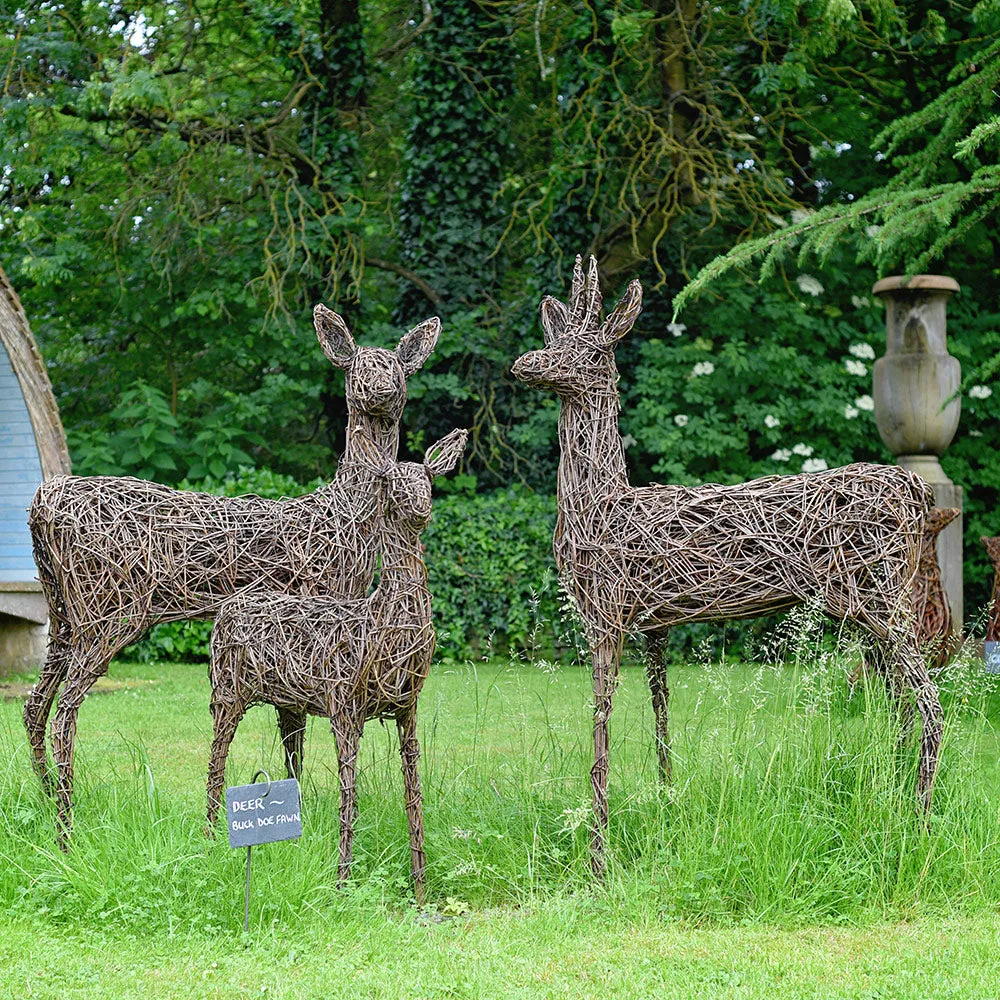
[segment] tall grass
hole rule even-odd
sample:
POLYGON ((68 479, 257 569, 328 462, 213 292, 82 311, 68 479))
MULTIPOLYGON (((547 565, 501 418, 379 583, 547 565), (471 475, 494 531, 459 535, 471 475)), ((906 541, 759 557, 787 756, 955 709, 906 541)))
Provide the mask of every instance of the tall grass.
MULTIPOLYGON (((670 669, 675 784, 659 786, 644 673, 638 662, 624 667, 612 721, 610 871, 606 887, 594 889, 589 872, 590 677, 588 669, 498 658, 436 667, 421 700, 421 721, 429 883, 434 906, 443 913, 527 904, 544 896, 577 894, 581 905, 625 910, 636 919, 708 922, 853 922, 983 910, 1000 904, 1000 840, 998 836, 997 697, 975 660, 959 661, 942 680, 947 724, 933 816, 926 823, 915 808, 916 741, 902 735, 880 683, 866 680, 851 696, 845 678, 858 653, 836 656, 806 617, 793 622, 778 664, 766 649, 758 663, 690 662, 670 669)), ((244 853, 204 837, 204 779, 210 735, 207 681, 198 665, 122 664, 116 674, 149 683, 89 699, 80 715, 74 848, 65 856, 54 847, 54 813, 31 772, 17 702, 0 703, 0 906, 9 912, 74 925, 106 922, 142 931, 229 933, 240 924, 244 853)), ((354 876, 347 892, 335 889, 337 790, 332 738, 321 720, 314 720, 307 740, 303 838, 256 850, 252 911, 257 927, 343 918, 372 906, 402 908, 410 904, 407 837, 394 735, 371 723, 362 746, 354 876)), ((230 758, 229 781, 244 782, 262 764, 279 775, 281 757, 270 710, 256 709, 244 721, 230 758)))

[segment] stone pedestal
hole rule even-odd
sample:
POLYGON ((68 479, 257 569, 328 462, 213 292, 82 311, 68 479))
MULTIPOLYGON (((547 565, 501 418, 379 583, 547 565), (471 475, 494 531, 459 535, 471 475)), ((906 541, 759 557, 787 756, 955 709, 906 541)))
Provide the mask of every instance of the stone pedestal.
MULTIPOLYGON (((960 419, 960 399, 957 394, 961 377, 959 361, 946 352, 946 302, 960 287, 953 279, 939 275, 918 275, 908 280, 894 276, 877 282, 871 291, 886 301, 887 346, 885 356, 876 361, 873 370, 873 394, 876 422, 880 435, 901 466, 921 476, 934 490, 936 506, 963 508, 963 489, 948 478, 938 460, 953 438, 960 419)), ((938 535, 937 555, 956 633, 962 631, 964 605, 962 555, 963 519, 961 515, 938 535)))
POLYGON ((34 582, 24 584, 0 582, 0 675, 38 670, 45 658, 47 638, 47 607, 40 583, 34 582))

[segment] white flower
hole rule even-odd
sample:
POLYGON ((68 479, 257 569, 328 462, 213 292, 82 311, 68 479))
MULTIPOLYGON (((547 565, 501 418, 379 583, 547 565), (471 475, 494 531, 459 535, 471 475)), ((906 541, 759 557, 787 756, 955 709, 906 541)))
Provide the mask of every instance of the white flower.
POLYGON ((984 399, 989 398, 992 394, 992 389, 990 386, 982 385, 971 386, 969 393, 970 398, 979 399, 984 399))
POLYGON ((857 398, 854 404, 859 410, 868 411, 874 411, 874 401, 870 395, 864 395, 857 398))
POLYGON ((871 303, 867 297, 863 296, 852 295, 850 300, 855 309, 867 308, 871 303))
POLYGON ((845 419, 853 419, 857 417, 859 413, 858 408, 849 404, 845 406, 844 413, 845 419))
POLYGON ((821 295, 824 291, 824 286, 813 276, 806 274, 802 274, 797 277, 796 281, 801 291, 814 297, 821 295))
POLYGON ((791 453, 805 457, 809 457, 813 453, 814 449, 813 447, 800 442, 793 446, 791 453))
POLYGON ((772 454, 771 459, 780 462, 787 462, 791 457, 792 452, 788 449, 778 449, 772 454))
POLYGON ((780 426, 780 420, 774 416, 769 414, 764 417, 764 422, 765 426, 772 429, 780 426))
POLYGON ((867 373, 867 367, 863 363, 852 358, 850 358, 845 361, 845 367, 848 373, 855 376, 865 376, 867 373))
POLYGON ((676 414, 673 419, 675 424, 679 427, 683 427, 687 425, 689 419, 688 415, 684 414, 676 414))
POLYGON ((687 328, 685 324, 681 323, 672 322, 667 325, 667 329, 675 338, 680 336, 687 328))
POLYGON ((809 458, 803 462, 802 471, 806 473, 818 472, 828 469, 828 465, 826 461, 821 458, 809 458))
POLYGON ((849 348, 849 353, 857 358, 868 360, 873 360, 875 357, 875 352, 871 345, 863 343, 852 344, 849 348))
POLYGON ((711 375, 715 369, 714 363, 706 361, 697 363, 692 370, 692 376, 711 375))

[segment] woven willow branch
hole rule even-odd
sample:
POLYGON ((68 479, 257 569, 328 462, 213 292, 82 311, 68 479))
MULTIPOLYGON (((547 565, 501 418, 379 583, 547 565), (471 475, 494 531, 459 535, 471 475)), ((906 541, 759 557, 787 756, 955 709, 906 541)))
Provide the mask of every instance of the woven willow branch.
POLYGON ((366 599, 346 600, 323 596, 296 596, 271 590, 247 591, 228 600, 218 612, 212 634, 210 673, 214 730, 208 781, 208 830, 212 832, 221 798, 227 753, 240 721, 250 705, 265 703, 276 706, 289 776, 300 776, 306 713, 328 717, 336 738, 340 779, 340 828, 339 879, 349 877, 356 803, 355 772, 359 741, 366 720, 394 718, 399 731, 413 874, 418 902, 423 903, 425 879, 421 798, 417 767, 419 748, 416 733, 417 698, 430 668, 435 642, 426 569, 421 552, 420 536, 431 519, 431 478, 448 473, 459 463, 468 432, 457 429, 427 450, 423 464, 399 463, 389 470, 380 575, 377 589, 366 599))
POLYGON ((917 569, 913 586, 913 604, 917 627, 918 642, 930 669, 934 671, 943 668, 954 654, 957 644, 949 602, 944 587, 937 555, 937 540, 942 530, 960 516, 961 510, 957 508, 934 507, 929 513, 923 527, 917 569))
POLYGON ((666 629, 690 621, 720 621, 759 616, 815 599, 831 617, 857 622, 880 646, 901 682, 912 691, 923 722, 919 783, 920 801, 929 809, 942 729, 940 701, 917 645, 911 590, 924 520, 931 505, 931 490, 921 479, 898 467, 859 464, 812 474, 767 477, 737 486, 630 486, 617 421, 619 406, 614 348, 635 322, 641 307, 641 285, 635 280, 604 322, 596 261, 592 256, 586 276, 577 257, 568 304, 546 297, 539 308, 546 346, 518 358, 512 373, 529 385, 555 392, 560 398, 559 430, 558 513, 553 549, 560 574, 588 630, 594 680, 594 802, 593 867, 599 876, 605 869, 603 832, 607 825, 608 726, 625 634, 637 631, 653 636, 654 653, 649 665, 662 773, 668 772, 666 670, 659 652, 666 629))
POLYGON ((320 305, 313 311, 317 336, 328 360, 345 371, 349 424, 344 458, 332 483, 306 496, 276 502, 255 496, 229 498, 179 490, 128 477, 55 477, 39 486, 29 516, 36 561, 50 611, 50 640, 45 666, 23 710, 35 768, 49 791, 54 787, 46 760, 45 727, 59 684, 64 684, 51 728, 62 843, 72 823, 73 752, 78 710, 87 693, 118 651, 139 639, 152 626, 161 622, 213 618, 223 601, 250 586, 300 594, 331 593, 358 599, 370 590, 383 518, 382 484, 364 453, 371 449, 386 464, 396 461, 399 423, 406 397, 406 379, 423 365, 438 339, 440 320, 427 320, 404 335, 395 351, 357 346, 341 317, 320 305))
POLYGON ((1000 536, 990 537, 983 536, 980 539, 994 568, 994 576, 985 637, 985 641, 1000 641, 1000 536))

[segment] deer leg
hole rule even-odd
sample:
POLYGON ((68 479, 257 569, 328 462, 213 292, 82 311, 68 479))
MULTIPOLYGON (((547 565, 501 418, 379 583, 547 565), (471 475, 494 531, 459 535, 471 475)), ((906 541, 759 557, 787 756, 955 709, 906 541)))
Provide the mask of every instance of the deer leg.
POLYGON ((915 635, 911 633, 899 636, 895 649, 896 673, 900 679, 913 693, 916 709, 921 719, 921 744, 919 761, 917 794, 920 807, 926 815, 930 812, 943 729, 943 712, 937 687, 930 678, 927 665, 915 635))
POLYGON ((300 779, 302 768, 304 749, 304 737, 307 719, 307 713, 299 709, 276 707, 278 723, 285 756, 287 777, 300 779))
POLYGON ((207 815, 206 836, 214 839, 217 813, 221 805, 222 791, 225 781, 225 768, 229 750, 238 726, 246 711, 246 705, 237 701, 232 703, 223 703, 213 702, 211 707, 213 718, 213 739, 211 748, 207 782, 207 815))
POLYGON ((423 906, 426 899, 426 858, 424 850, 424 839, 422 813, 422 803, 418 764, 420 749, 416 733, 416 711, 415 706, 397 719, 404 784, 405 806, 409 829, 411 861, 411 866, 417 904, 423 906))
POLYGON ((331 719, 337 747, 340 794, 340 822, 338 884, 342 886, 349 877, 352 858, 354 823, 357 809, 356 764, 362 726, 357 721, 354 714, 340 713, 331 719))
POLYGON ((609 819, 607 791, 609 767, 609 749, 608 724, 613 705, 613 695, 618 676, 623 640, 622 633, 592 639, 591 651, 594 692, 594 763, 591 774, 593 792, 594 824, 592 832, 592 870, 596 878, 603 880, 606 870, 605 836, 609 819))
POLYGON ((51 729, 52 750, 57 776, 58 838, 60 848, 67 851, 72 828, 72 799, 74 775, 74 752, 79 708, 93 684, 107 672, 110 655, 94 652, 90 658, 77 649, 74 656, 76 671, 72 669, 60 696, 51 729))
POLYGON ((650 633, 646 635, 647 649, 646 667, 650 687, 655 724, 655 737, 659 768, 659 780, 661 785, 669 785, 672 780, 672 764, 671 760, 668 715, 669 691, 665 658, 665 646, 667 633, 665 632, 650 633))
POLYGON ((72 658, 72 651, 68 644, 61 639, 55 625, 50 638, 45 660, 38 681, 32 689, 24 707, 23 718, 32 755, 32 767, 41 780, 45 792, 51 795, 55 792, 55 779, 49 768, 45 736, 48 721, 59 686, 67 676, 72 658))

